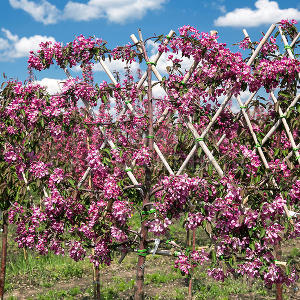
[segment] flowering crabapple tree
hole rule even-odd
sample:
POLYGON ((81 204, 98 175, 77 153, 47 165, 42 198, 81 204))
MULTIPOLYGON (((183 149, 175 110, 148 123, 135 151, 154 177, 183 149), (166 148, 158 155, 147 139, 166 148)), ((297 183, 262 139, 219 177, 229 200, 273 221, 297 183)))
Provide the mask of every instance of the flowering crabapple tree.
MULTIPOLYGON (((18 96, 16 84, 10 83, 11 103, 3 108, 3 116, 23 115, 23 121, 34 115, 37 120, 47 118, 47 138, 39 140, 41 146, 37 152, 24 154, 24 143, 17 147, 7 140, 4 153, 6 163, 18 170, 18 165, 23 163, 29 182, 39 182, 39 200, 27 203, 15 202, 9 210, 9 220, 17 225, 17 241, 20 247, 29 247, 45 254, 49 251, 59 254, 67 253, 76 261, 88 256, 97 268, 101 262, 110 265, 113 251, 134 252, 138 255, 135 294, 135 299, 144 299, 143 285, 147 254, 176 255, 175 266, 191 278, 195 267, 209 260, 208 275, 218 280, 245 274, 263 279, 267 285, 292 284, 297 278, 296 270, 289 261, 284 267, 278 263, 281 242, 299 237, 299 215, 297 211, 299 195, 299 153, 298 149, 299 101, 298 89, 300 64, 296 56, 298 33, 294 23, 284 20, 278 24, 278 32, 271 36, 277 25, 273 24, 259 42, 252 42, 248 34, 239 46, 251 53, 244 59, 241 53, 233 53, 213 35, 201 32, 190 26, 182 26, 177 36, 172 30, 168 36, 155 37, 158 44, 158 55, 150 57, 140 31, 139 40, 132 34, 133 44, 109 50, 103 40, 80 36, 65 46, 58 43, 44 42, 37 53, 31 53, 28 61, 30 69, 41 71, 56 63, 68 76, 60 93, 50 97, 45 90, 38 97, 18 96), (104 62, 111 58, 125 61, 129 64, 138 60, 145 73, 137 78, 129 71, 121 81, 116 80, 104 62), (178 242, 168 228, 181 218, 185 218, 184 227, 193 232, 193 246, 189 247, 178 242), (112 82, 95 83, 92 72, 94 64, 101 64, 112 82), (166 55, 172 66, 168 68, 168 76, 161 77, 157 67, 161 55, 166 55), (208 233, 210 245, 195 245, 196 228, 202 228, 208 233), (132 214, 140 215, 140 230, 136 231, 129 225, 132 214), (82 77, 72 78, 68 69, 78 65, 82 68, 82 77), (152 91, 155 84, 160 84, 166 96, 155 98, 152 91), (248 89, 251 96, 244 104, 240 95, 248 89), (279 34, 284 43, 283 55, 276 39, 279 34), (191 65, 185 70, 181 65, 183 59, 189 59, 191 65), (235 112, 234 99, 239 104, 239 112, 235 112), (153 82, 153 76, 157 77, 158 83, 153 82)), ((0 126, 8 132, 8 123, 0 126)), ((17 121, 10 125, 19 130, 17 121)), ((15 133, 6 133, 10 137, 15 133)))
MULTIPOLYGON (((9 81, 2 85, 0 113, 1 119, 0 123, 1 137, 0 141, 1 159, 1 181, 0 190, 2 199, 1 204, 1 209, 3 213, 2 257, 1 268, 1 296, 3 299, 4 288, 7 240, 8 218, 8 210, 11 206, 15 207, 17 204, 21 207, 27 208, 31 207, 32 211, 33 225, 28 228, 28 236, 19 235, 17 241, 20 246, 31 248, 34 241, 34 225, 40 220, 35 216, 38 216, 41 205, 43 196, 47 196, 46 186, 43 182, 43 177, 50 175, 49 182, 58 183, 63 177, 63 170, 51 160, 57 152, 58 142, 58 136, 62 134, 62 127, 65 129, 63 135, 66 140, 72 131, 71 129, 75 123, 77 128, 81 117, 77 108, 72 107, 72 103, 66 103, 50 97, 43 87, 30 83, 25 85, 21 82, 13 81, 9 81)), ((18 229, 17 235, 27 228, 26 221, 18 229)))

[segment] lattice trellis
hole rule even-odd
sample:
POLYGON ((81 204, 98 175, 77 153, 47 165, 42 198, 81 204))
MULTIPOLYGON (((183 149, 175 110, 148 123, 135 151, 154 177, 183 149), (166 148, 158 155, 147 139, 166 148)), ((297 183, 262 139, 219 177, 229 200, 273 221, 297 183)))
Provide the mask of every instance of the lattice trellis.
MULTIPOLYGON (((289 105, 285 112, 278 105, 278 120, 268 132, 260 143, 254 130, 248 114, 248 106, 251 102, 256 94, 254 91, 244 104, 240 96, 235 97, 240 108, 238 119, 243 116, 256 147, 255 151, 258 151, 259 156, 265 167, 269 170, 269 165, 262 147, 273 134, 282 122, 293 149, 284 160, 286 161, 294 154, 300 164, 299 147, 299 143, 297 144, 285 117, 289 110, 293 108, 299 100, 300 94, 297 95, 289 105)), ((184 124, 190 131, 194 137, 196 142, 180 167, 177 171, 172 170, 167 160, 155 142, 153 143, 154 149, 166 169, 170 175, 180 175, 186 167, 200 145, 209 162, 213 165, 220 177, 224 177, 224 172, 213 154, 213 151, 210 151, 204 139, 207 135, 214 124, 229 102, 234 96, 229 93, 221 104, 205 129, 200 134, 196 129, 192 122, 191 118, 185 120, 184 124)), ((276 27, 276 25, 272 24, 252 54, 247 63, 248 66, 251 66, 263 46, 267 41, 276 27)), ((152 62, 146 60, 146 63, 151 64, 151 68, 153 73, 159 82, 162 82, 163 78, 155 66, 163 53, 158 51, 152 62)), ((300 33, 296 36, 289 46, 287 40, 280 27, 279 31, 288 54, 290 58, 295 58, 290 48, 295 45, 300 35, 300 33)), ((118 121, 128 109, 133 115, 137 114, 129 100, 123 97, 124 107, 117 119, 118 121)), ((134 185, 138 186, 139 184, 131 169, 134 165, 134 161, 133 164, 125 164, 124 168, 128 176, 134 185)), ((186 84, 197 67, 200 62, 194 61, 192 65, 184 77, 182 83, 186 84)), ((114 85, 117 85, 117 81, 103 60, 101 58, 100 63, 106 73, 114 85)), ((133 33, 130 37, 136 46, 138 51, 142 54, 142 49, 140 45, 142 41, 141 33, 139 31, 139 41, 133 33)), ((167 108, 155 124, 156 129, 160 126, 170 112, 167 108)), ((147 78, 146 70, 137 84, 138 89, 142 87, 147 78)), ((106 143, 113 149, 117 148, 112 140, 106 140, 100 148, 104 148, 106 143)), ((90 172, 90 168, 88 168, 77 186, 80 187, 90 172)), ((171 30, 162 44, 167 45, 170 39, 175 33, 171 30)), ((94 119, 95 115, 93 111, 89 106, 88 103, 84 103, 90 114, 94 119)), ((272 90, 270 94, 274 104, 279 103, 272 90)), ((225 133, 217 143, 218 147, 227 135, 225 133)), ((290 217, 290 212, 285 204, 284 208, 288 217, 290 217)), ((104 128, 100 126, 101 133, 105 136, 105 132, 104 128)), ((249 37, 245 29, 243 30, 245 37, 249 37)), ((274 187, 278 186, 273 178, 274 187)), ((70 77, 70 73, 66 70, 66 74, 70 77)), ((169 92, 165 89, 167 96, 169 92)))

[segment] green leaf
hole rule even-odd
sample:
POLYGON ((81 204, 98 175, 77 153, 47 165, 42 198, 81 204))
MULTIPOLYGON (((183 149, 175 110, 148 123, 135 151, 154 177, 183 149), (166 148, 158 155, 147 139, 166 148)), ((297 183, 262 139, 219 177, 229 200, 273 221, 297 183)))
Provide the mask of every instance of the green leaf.
POLYGON ((69 178, 68 181, 71 185, 74 189, 75 187, 75 181, 71 178, 69 178))
POLYGON ((262 227, 260 233, 260 238, 263 238, 265 235, 266 231, 264 227, 262 227))
POLYGON ((212 250, 211 253, 211 258, 213 263, 215 264, 216 262, 216 254, 215 250, 212 250))
POLYGON ((106 94, 103 94, 101 98, 103 102, 103 103, 107 103, 108 100, 106 94))

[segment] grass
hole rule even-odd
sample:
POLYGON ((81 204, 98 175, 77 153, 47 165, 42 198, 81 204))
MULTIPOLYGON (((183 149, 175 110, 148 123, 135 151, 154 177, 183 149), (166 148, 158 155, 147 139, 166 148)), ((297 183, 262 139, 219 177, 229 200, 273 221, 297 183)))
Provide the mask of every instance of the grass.
POLYGON ((266 291, 260 281, 254 282, 251 284, 244 282, 243 283, 243 279, 233 279, 229 278, 222 282, 218 282, 211 279, 208 279, 205 272, 201 272, 200 274, 196 274, 195 279, 193 283, 193 289, 195 292, 196 299, 223 299, 221 300, 231 299, 235 295, 247 295, 255 293, 256 295, 265 296, 267 295, 266 291))
POLYGON ((68 280, 75 277, 78 278, 82 278, 85 272, 92 272, 92 268, 88 261, 80 261, 76 263, 75 261, 68 257, 58 256, 51 253, 44 256, 39 256, 31 251, 27 251, 26 258, 24 258, 24 254, 20 251, 17 255, 8 255, 7 271, 6 290, 11 290, 18 285, 10 283, 17 281, 20 283, 48 288, 53 286, 58 282, 68 280))
POLYGON ((154 284, 158 285, 161 284, 166 283, 182 278, 181 274, 175 271, 171 272, 164 273, 160 271, 159 271, 152 274, 146 274, 145 283, 145 285, 154 284))
POLYGON ((34 298, 28 298, 28 300, 38 299, 39 300, 47 300, 60 299, 64 299, 69 300, 74 299, 82 293, 80 289, 81 288, 76 287, 68 290, 52 290, 46 293, 40 294, 39 294, 34 298))
MULTIPOLYGON (((51 254, 40 256, 28 250, 25 259, 23 250, 18 249, 14 243, 10 240, 7 270, 6 290, 8 295, 6 299, 13 300, 18 299, 12 296, 12 291, 17 289, 21 291, 24 286, 35 291, 34 298, 27 297, 26 299, 93 299, 92 272, 92 267, 88 259, 76 262, 68 257, 58 256, 51 254)), ((241 279, 228 278, 223 282, 217 282, 207 276, 204 266, 195 270, 195 278, 193 282, 193 293, 195 299, 224 299, 270 299, 274 298, 274 292, 265 288, 262 281, 255 281, 248 283, 241 279)), ((150 300, 167 299, 184 300, 187 296, 187 285, 185 279, 178 270, 173 267, 173 258, 148 255, 146 263, 145 283, 146 299, 150 300)), ((111 266, 101 268, 100 274, 102 299, 110 300, 115 299, 130 299, 134 291, 137 256, 132 253, 127 255, 120 266, 117 262, 120 256, 116 255, 111 266)), ((186 240, 186 233, 181 220, 171 226, 171 236, 178 242, 186 240)), ((300 251, 296 243, 286 248, 285 255, 291 259, 299 259, 300 251)), ((198 230, 197 235, 197 245, 204 245, 208 242, 205 232, 198 230)), ((134 216, 132 220, 133 225, 137 226, 139 216, 134 216)))

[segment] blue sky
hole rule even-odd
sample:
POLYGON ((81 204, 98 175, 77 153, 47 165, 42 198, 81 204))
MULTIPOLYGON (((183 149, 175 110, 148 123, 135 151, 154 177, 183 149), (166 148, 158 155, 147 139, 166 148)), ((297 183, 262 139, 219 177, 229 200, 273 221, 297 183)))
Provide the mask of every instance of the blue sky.
MULTIPOLYGON (((110 48, 130 42, 129 35, 136 32, 138 28, 142 29, 144 37, 168 33, 171 28, 175 30, 184 25, 191 25, 202 31, 208 32, 213 29, 217 30, 220 36, 219 41, 227 43, 235 52, 239 50, 231 44, 243 39, 242 29, 246 28, 252 39, 258 38, 260 32, 266 31, 272 22, 277 22, 284 18, 300 20, 300 0, 275 1, 265 0, 238 1, 234 0, 215 0, 211 1, 193 0, 179 1, 173 0, 48 0, 1 0, 0 19, 0 74, 5 73, 8 77, 23 80, 27 78, 27 58, 29 49, 35 49, 40 42, 46 39, 65 43, 72 40, 79 34, 100 37, 106 40, 110 48)), ((35 74, 39 80, 46 78, 64 79, 64 75, 58 69, 52 68, 51 70, 35 74)), ((99 69, 98 79, 104 78, 103 72, 99 69)), ((118 65, 114 64, 113 68, 118 69, 118 65)))

